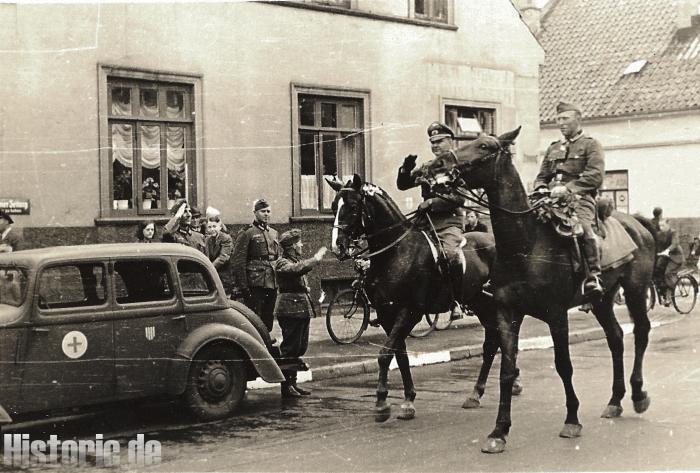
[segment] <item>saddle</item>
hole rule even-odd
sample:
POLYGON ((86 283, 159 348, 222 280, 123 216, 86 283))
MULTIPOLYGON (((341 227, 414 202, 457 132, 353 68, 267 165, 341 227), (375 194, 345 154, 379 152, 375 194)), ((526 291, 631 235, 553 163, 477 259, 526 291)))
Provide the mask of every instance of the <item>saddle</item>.
MULTIPOLYGON (((599 238, 600 252, 600 263, 603 271, 618 267, 632 259, 637 246, 619 221, 613 216, 614 206, 612 201, 607 198, 598 198, 597 203, 597 217, 593 229, 599 238)), ((563 237, 572 238, 576 241, 572 249, 572 260, 577 272, 582 268, 581 253, 577 239, 583 235, 583 229, 575 213, 574 204, 577 196, 572 194, 567 195, 562 199, 555 201, 547 197, 542 197, 535 194, 530 196, 531 204, 538 207, 535 211, 538 221, 551 224, 557 233, 563 237)))

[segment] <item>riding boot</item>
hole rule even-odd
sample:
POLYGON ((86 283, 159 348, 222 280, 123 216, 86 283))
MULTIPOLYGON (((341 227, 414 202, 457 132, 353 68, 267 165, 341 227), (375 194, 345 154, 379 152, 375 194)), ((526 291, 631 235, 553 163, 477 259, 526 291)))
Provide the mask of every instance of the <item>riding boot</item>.
POLYGON ((585 235, 583 239, 583 251, 587 262, 586 269, 587 269, 586 280, 584 284, 584 296, 587 298, 597 298, 602 295, 603 289, 600 281, 600 277, 602 273, 599 256, 599 247, 597 239, 594 235, 585 235))
POLYGON ((446 251, 448 271, 449 282, 452 290, 453 303, 451 309, 459 305, 462 297, 462 285, 464 274, 464 270, 462 264, 462 260, 459 253, 462 251, 458 249, 457 251, 446 251))

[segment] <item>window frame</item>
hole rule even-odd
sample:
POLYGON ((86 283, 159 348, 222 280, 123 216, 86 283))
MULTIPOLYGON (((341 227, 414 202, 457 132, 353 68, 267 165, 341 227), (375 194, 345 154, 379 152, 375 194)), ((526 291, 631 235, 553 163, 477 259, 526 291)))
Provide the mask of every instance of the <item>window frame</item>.
MULTIPOLYGON (((359 106, 362 119, 359 129, 364 130, 371 130, 370 114, 371 110, 370 102, 371 98, 370 91, 365 89, 356 89, 341 87, 334 87, 291 83, 291 139, 292 143, 291 150, 292 174, 292 217, 333 218, 328 209, 321 208, 317 210, 311 209, 301 209, 301 173, 300 130, 304 129, 324 134, 342 133, 343 128, 338 127, 334 128, 300 125, 299 98, 302 94, 328 98, 335 101, 346 99, 350 101, 360 102, 359 106)), ((371 134, 365 131, 362 135, 362 142, 363 162, 361 166, 362 175, 365 180, 371 180, 371 134)))
POLYGON ((42 266, 36 273, 36 281, 34 290, 35 296, 32 302, 34 309, 39 316, 48 320, 53 320, 54 317, 64 315, 79 315, 83 313, 91 314, 95 311, 105 310, 110 305, 113 292, 111 286, 107 262, 100 260, 80 260, 78 261, 67 261, 55 262, 42 266), (92 305, 78 305, 59 307, 42 307, 40 303, 42 286, 42 277, 45 272, 57 268, 72 266, 76 266, 85 265, 100 266, 103 272, 104 288, 104 298, 100 304, 92 305))
MULTIPOLYGON (((493 119, 494 133, 497 134, 502 127, 501 119, 502 115, 501 110, 501 104, 497 102, 471 100, 447 98, 440 98, 440 116, 442 119, 443 123, 447 124, 447 107, 453 107, 486 110, 491 110, 493 113, 493 119)), ((455 142, 456 146, 459 146, 460 142, 472 141, 474 138, 467 135, 458 135, 457 130, 453 130, 455 133, 455 142)))
POLYGON ((607 170, 605 171, 603 183, 599 191, 599 195, 602 197, 607 197, 611 199, 613 203, 613 208, 621 212, 629 214, 630 210, 630 177, 628 169, 619 169, 615 170, 607 170), (606 187, 612 182, 612 176, 625 176, 626 186, 606 187), (626 200, 626 209, 618 208, 618 199, 626 200))
POLYGON ((424 1, 426 5, 428 12, 423 14, 416 12, 416 0, 411 0, 408 2, 409 6, 409 18, 432 23, 449 25, 453 25, 454 11, 454 5, 453 0, 425 0, 424 1), (435 9, 436 11, 435 2, 444 1, 445 5, 446 17, 444 21, 435 16, 435 9))
MULTIPOLYGON (((141 196, 134 196, 134 207, 127 210, 113 210, 112 191, 112 162, 110 158, 112 135, 110 131, 110 123, 119 122, 122 117, 111 116, 111 107, 110 81, 114 79, 120 82, 135 83, 152 82, 156 85, 166 85, 174 89, 187 89, 191 95, 189 104, 184 107, 185 118, 176 118, 168 119, 125 116, 123 120, 137 126, 151 122, 164 126, 174 123, 187 123, 192 129, 185 141, 188 176, 187 192, 190 201, 194 204, 198 202, 198 189, 202 189, 202 178, 204 174, 204 147, 199 137, 203 137, 202 126, 202 81, 201 75, 129 68, 106 64, 98 64, 99 153, 100 171, 99 185, 100 189, 100 205, 99 216, 96 220, 136 221, 145 218, 168 217, 167 195, 161 194, 161 202, 167 203, 160 208, 148 210, 141 208, 141 196), (188 112, 192 118, 187 118, 188 112)), ((132 173, 132 184, 140 178, 142 171, 140 166, 134 166, 132 173)), ((161 167, 161 184, 167 177, 167 169, 161 167)), ((132 104, 139 103, 132 96, 132 104)), ((138 135, 134 127, 134 141, 138 135)), ((161 134, 161 145, 166 137, 161 134)))

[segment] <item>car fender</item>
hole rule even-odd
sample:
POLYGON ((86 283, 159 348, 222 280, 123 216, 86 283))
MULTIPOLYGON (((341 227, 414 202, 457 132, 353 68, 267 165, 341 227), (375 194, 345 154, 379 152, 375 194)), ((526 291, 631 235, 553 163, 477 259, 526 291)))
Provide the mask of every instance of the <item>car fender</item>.
POLYGON ((214 341, 231 341, 245 352, 259 376, 264 380, 271 383, 281 382, 285 379, 279 367, 264 345, 253 336, 238 328, 219 323, 212 323, 197 328, 180 344, 170 364, 169 373, 169 393, 174 394, 181 394, 185 389, 191 361, 204 346, 214 341))
POLYGON ((2 405, 0 405, 0 425, 5 424, 11 423, 12 419, 5 409, 4 409, 2 405))

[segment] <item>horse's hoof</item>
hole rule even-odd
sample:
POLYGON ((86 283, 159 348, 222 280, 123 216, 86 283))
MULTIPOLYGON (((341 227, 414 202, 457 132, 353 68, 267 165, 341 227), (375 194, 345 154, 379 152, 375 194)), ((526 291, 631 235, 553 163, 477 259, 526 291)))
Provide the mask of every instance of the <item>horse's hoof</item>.
POLYGON ((397 417, 398 419, 405 420, 410 420, 415 418, 415 408, 413 404, 409 402, 406 402, 401 404, 400 412, 397 417))
POLYGON ((635 412, 640 414, 646 411, 649 407, 651 402, 650 397, 645 394, 647 393, 644 393, 644 398, 638 401, 634 401, 633 404, 635 412))
POLYGON ((607 405, 605 409, 601 415, 601 418, 616 418, 621 416, 624 409, 620 406, 611 405, 607 405))
POLYGON ((478 398, 468 397, 464 402, 462 405, 462 408, 467 409, 479 408, 480 406, 480 401, 478 398))
POLYGON ((576 438, 581 436, 582 426, 581 424, 565 424, 563 429, 559 434, 560 437, 565 438, 576 438))
POLYGON ((504 452, 505 448, 506 440, 499 438, 488 438, 486 442, 481 446, 481 452, 486 453, 494 454, 496 453, 500 453, 504 452))
POLYGON ((375 407, 375 422, 385 422, 390 418, 391 414, 391 406, 388 404, 382 404, 384 405, 379 405, 375 407))
POLYGON ((512 391, 512 395, 516 396, 521 394, 523 390, 523 388, 522 384, 518 381, 517 381, 513 384, 512 391))

